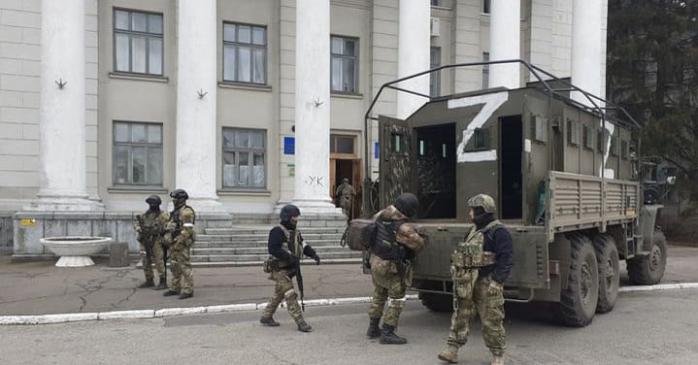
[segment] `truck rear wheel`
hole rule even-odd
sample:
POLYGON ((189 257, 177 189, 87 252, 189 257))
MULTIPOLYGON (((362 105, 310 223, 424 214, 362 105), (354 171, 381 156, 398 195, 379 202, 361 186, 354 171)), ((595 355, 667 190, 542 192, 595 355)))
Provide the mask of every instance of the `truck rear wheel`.
POLYGON ((606 313, 612 310, 616 302, 620 283, 619 264, 619 256, 615 241, 610 235, 603 234, 595 236, 593 242, 598 262, 599 282, 599 296, 596 311, 598 313, 606 313))
POLYGON ((628 272, 630 280, 633 284, 646 285, 653 285, 660 282, 664 274, 666 268, 667 254, 666 239, 663 233, 657 230, 654 233, 653 243, 649 255, 636 257, 628 260, 628 272))
POLYGON ((419 298, 424 306, 430 310, 436 312, 451 312, 453 309, 453 299, 452 295, 442 294, 423 292, 419 292, 419 298))
POLYGON ((570 269, 568 279, 567 288, 562 290, 558 311, 558 315, 561 322, 567 326, 582 327, 588 325, 592 321, 596 311, 599 294, 599 277, 598 264, 594 248, 590 239, 584 235, 579 233, 573 233, 568 236, 571 243, 570 269))

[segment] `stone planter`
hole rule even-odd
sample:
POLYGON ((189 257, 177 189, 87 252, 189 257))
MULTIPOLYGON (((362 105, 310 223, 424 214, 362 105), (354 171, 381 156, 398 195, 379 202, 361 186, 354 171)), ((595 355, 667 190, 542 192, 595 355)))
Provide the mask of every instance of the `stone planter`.
POLYGON ((55 266, 60 267, 81 267, 95 265, 89 255, 94 255, 102 251, 107 244, 113 240, 109 237, 97 237, 75 236, 73 237, 50 237, 39 239, 42 244, 56 255, 60 257, 55 266))

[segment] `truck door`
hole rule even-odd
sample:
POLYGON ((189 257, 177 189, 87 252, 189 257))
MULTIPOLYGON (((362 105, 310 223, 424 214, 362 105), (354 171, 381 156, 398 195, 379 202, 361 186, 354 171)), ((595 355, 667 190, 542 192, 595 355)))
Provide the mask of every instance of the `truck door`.
POLYGON ((392 203, 402 192, 409 192, 416 193, 413 176, 413 161, 411 156, 414 156, 415 141, 413 129, 405 121, 383 116, 379 116, 379 143, 380 147, 379 172, 379 191, 380 209, 381 209, 392 203))

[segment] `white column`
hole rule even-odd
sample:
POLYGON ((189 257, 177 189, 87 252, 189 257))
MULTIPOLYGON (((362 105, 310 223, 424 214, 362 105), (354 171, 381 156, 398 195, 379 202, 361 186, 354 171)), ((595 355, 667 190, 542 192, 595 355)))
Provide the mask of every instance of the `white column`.
POLYGON ((40 145, 41 167, 41 178, 40 189, 36 199, 26 209, 37 210, 49 210, 88 211, 102 208, 101 204, 89 200, 86 188, 85 94, 85 0, 42 1, 41 58, 40 145))
MULTIPOLYGON (((398 78, 404 77, 428 70, 430 66, 430 19, 431 9, 430 2, 425 0, 399 0, 398 54, 398 78)), ((403 92, 397 92, 397 118, 406 119, 429 99, 403 92)), ((399 87, 429 96, 429 76, 426 75, 400 83, 399 87)))
POLYGON ((294 204, 298 205, 303 213, 337 212, 329 195, 330 184, 329 176, 330 96, 330 0, 298 0, 296 6, 295 105, 295 179, 294 204))
POLYGON ((218 67, 217 44, 217 9, 216 0, 178 0, 177 87, 176 158, 175 188, 185 189, 190 197, 190 204, 200 211, 223 211, 216 192, 217 180, 216 167, 217 103, 217 71, 218 67))
MULTIPOLYGON (((490 31, 490 61, 520 59, 520 0, 491 0, 490 31)), ((512 89, 520 88, 520 64, 516 63, 509 64, 490 65, 489 88, 502 87, 512 89)))
MULTIPOLYGON (((571 71, 572 83, 578 87, 597 96, 601 95, 602 82, 601 77, 602 54, 601 34, 602 30, 601 21, 602 15, 601 0, 573 0, 572 37, 572 66, 571 71)), ((574 91, 571 96, 575 100, 585 105, 592 105, 584 95, 574 91)))

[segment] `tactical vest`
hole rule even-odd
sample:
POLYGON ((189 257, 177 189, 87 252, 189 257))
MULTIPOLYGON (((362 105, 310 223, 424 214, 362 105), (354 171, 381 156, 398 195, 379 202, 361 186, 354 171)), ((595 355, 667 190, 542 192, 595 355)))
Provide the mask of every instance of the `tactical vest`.
POLYGON ((173 238, 179 236, 183 227, 183 223, 181 220, 180 216, 180 212, 184 209, 188 208, 191 209, 194 214, 193 221, 192 223, 195 224, 196 218, 196 214, 194 210, 190 206, 186 205, 185 205, 178 209, 175 208, 170 215, 171 219, 175 224, 175 229, 173 233, 173 238))
POLYGON ((390 260, 394 261, 398 259, 398 255, 399 245, 396 241, 396 234, 401 222, 397 221, 385 221, 377 220, 375 223, 375 227, 370 244, 370 250, 372 254, 379 257, 384 260, 390 260))
POLYGON ((161 212, 152 212, 148 211, 143 215, 141 220, 139 223, 141 230, 141 234, 147 238, 158 237, 162 234, 164 227, 163 222, 160 220, 161 212))
POLYGON ((456 269, 477 269, 495 264, 495 253, 483 250, 485 235, 492 239, 495 231, 503 226, 497 219, 479 230, 473 227, 466 238, 464 242, 459 243, 453 253, 451 258, 452 266, 456 269))
MULTIPOLYGON (((291 231, 282 225, 277 225, 283 232, 285 236, 286 240, 282 244, 282 248, 290 253, 294 256, 299 259, 303 257, 303 244, 300 238, 300 232, 298 229, 291 231)), ((284 260, 279 260, 279 267, 282 268, 289 266, 290 263, 284 260)))

